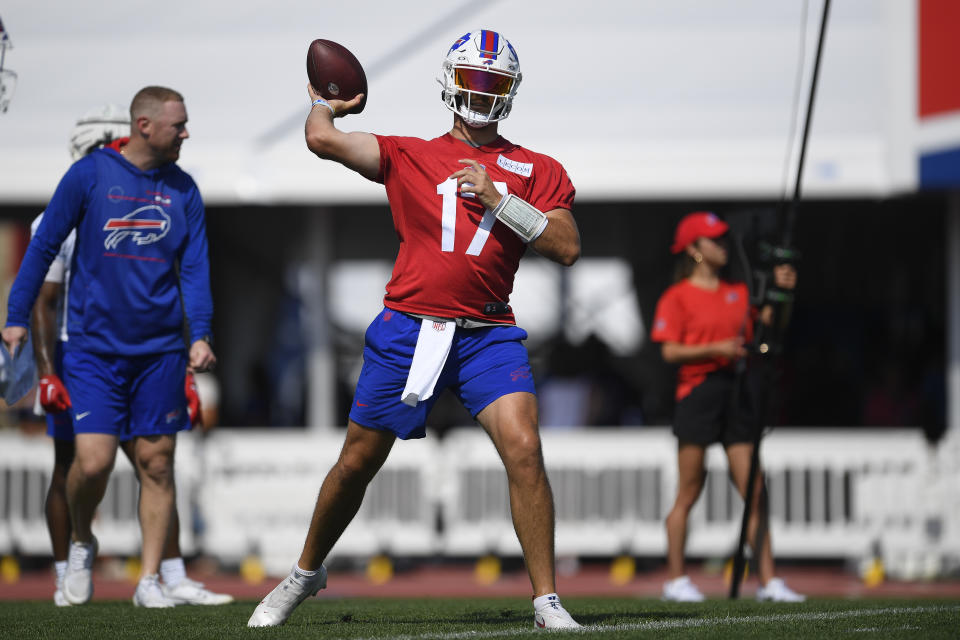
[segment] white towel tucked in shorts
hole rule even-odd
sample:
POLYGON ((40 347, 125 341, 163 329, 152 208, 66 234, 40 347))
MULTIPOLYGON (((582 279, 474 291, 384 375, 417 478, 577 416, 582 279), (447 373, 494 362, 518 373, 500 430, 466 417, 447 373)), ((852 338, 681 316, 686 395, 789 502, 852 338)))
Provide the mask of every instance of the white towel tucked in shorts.
POLYGON ((442 371, 451 348, 456 326, 454 320, 442 321, 423 318, 406 385, 401 396, 402 401, 409 406, 416 406, 418 402, 429 399, 433 394, 434 388, 442 371))

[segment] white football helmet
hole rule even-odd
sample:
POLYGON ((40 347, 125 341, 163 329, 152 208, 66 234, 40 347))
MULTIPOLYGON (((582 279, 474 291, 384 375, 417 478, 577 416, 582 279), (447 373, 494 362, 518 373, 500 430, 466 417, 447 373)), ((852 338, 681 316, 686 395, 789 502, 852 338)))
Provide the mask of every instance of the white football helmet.
POLYGON ((128 112, 113 104, 109 104, 89 111, 78 120, 71 134, 69 145, 71 156, 74 161, 78 160, 97 148, 104 146, 118 138, 129 136, 131 120, 128 112))
POLYGON ((506 118, 509 114, 522 77, 516 51, 507 39, 496 31, 479 29, 467 33, 456 40, 450 48, 442 64, 442 77, 437 80, 443 85, 442 99, 447 108, 462 117, 469 126, 479 128, 506 118))

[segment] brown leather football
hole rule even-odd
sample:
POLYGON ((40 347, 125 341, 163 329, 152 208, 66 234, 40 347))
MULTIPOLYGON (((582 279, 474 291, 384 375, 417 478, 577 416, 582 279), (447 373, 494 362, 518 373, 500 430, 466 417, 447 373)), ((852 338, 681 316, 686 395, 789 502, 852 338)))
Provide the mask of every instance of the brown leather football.
POLYGON ((363 92, 364 97, 360 104, 350 112, 359 114, 364 109, 368 92, 366 76, 363 68, 358 60, 347 48, 333 41, 324 39, 316 39, 309 45, 306 62, 308 78, 313 89, 325 99, 349 100, 363 92))

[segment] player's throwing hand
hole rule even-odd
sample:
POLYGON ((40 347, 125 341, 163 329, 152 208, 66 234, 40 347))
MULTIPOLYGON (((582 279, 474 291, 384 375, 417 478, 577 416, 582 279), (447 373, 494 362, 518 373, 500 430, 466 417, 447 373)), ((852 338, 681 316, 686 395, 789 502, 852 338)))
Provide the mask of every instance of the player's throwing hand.
POLYGON ((320 94, 316 92, 312 86, 308 83, 307 88, 311 103, 316 103, 317 99, 325 101, 329 106, 319 110, 322 112, 331 110, 333 117, 342 117, 348 114, 351 110, 362 102, 366 96, 362 93, 357 95, 352 99, 347 101, 333 99, 329 100, 324 99, 320 94))

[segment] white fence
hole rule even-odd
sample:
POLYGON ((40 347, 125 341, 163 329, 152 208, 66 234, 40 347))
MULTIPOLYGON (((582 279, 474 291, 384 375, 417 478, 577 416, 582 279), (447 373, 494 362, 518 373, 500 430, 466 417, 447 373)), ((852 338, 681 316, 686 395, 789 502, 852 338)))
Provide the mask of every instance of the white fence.
MULTIPOLYGON (((285 573, 298 556, 306 534, 319 488, 327 472, 339 455, 343 437, 336 434, 326 437, 307 435, 304 431, 273 430, 252 432, 219 432, 204 442, 206 467, 200 493, 199 511, 203 516, 204 552, 235 562, 250 553, 259 555, 268 571, 285 573)), ((344 533, 335 550, 338 555, 369 556, 378 553, 401 555, 429 555, 439 548, 436 524, 437 502, 434 491, 440 483, 436 477, 437 441, 426 439, 395 447, 387 462, 369 487, 359 513, 344 533)))
MULTIPOLYGON (((25 437, 15 433, 0 433, 0 555, 15 552, 25 555, 46 555, 52 553, 45 521, 45 501, 54 459, 52 443, 47 437, 25 437)), ((114 470, 93 526, 101 550, 107 554, 130 555, 139 554, 141 539, 138 517, 138 485, 132 466, 123 453, 118 451, 114 470)), ((183 553, 189 555, 198 551, 194 522, 195 491, 200 487, 197 443, 194 438, 184 437, 178 440, 176 477, 178 489, 177 503, 181 522, 180 544, 183 553)))
MULTIPOLYGON (((950 441, 932 450, 916 430, 780 429, 763 440, 763 460, 768 479, 773 540, 777 557, 864 559, 879 547, 890 574, 905 577, 932 575, 960 566, 960 444, 950 441)), ((198 550, 233 564, 249 554, 259 555, 270 573, 285 572, 300 552, 319 485, 341 450, 342 431, 319 437, 299 430, 220 431, 205 439, 186 433, 178 442, 177 474, 182 546, 187 555, 198 550)), ((363 558, 379 553, 403 556, 519 555, 520 551, 510 520, 506 478, 494 448, 480 428, 458 429, 444 437, 397 443, 382 471, 370 486, 360 512, 334 549, 334 555, 363 558)), ((663 555, 665 548, 663 520, 672 503, 676 478, 676 443, 664 427, 543 431, 543 447, 557 507, 557 553, 576 556, 663 555)), ((50 548, 44 521, 43 502, 53 458, 49 440, 5 433, 0 440, 0 553, 47 554, 50 548)), ((730 554, 737 539, 743 503, 729 482, 722 448, 710 449, 705 492, 691 516, 687 550, 691 556, 714 557, 730 554)), ((95 523, 103 554, 129 555, 139 550, 136 479, 122 454, 95 523)))

